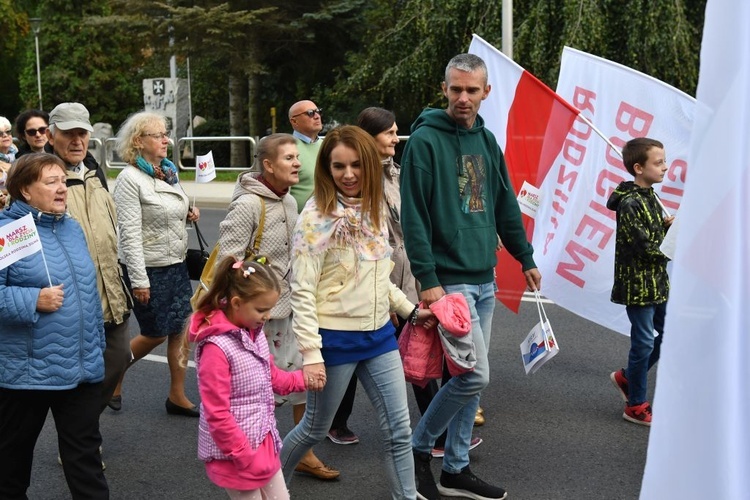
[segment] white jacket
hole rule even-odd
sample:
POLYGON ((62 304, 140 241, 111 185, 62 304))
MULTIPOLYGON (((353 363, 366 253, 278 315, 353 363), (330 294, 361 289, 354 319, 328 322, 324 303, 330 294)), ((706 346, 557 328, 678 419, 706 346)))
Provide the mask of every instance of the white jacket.
POLYGON ((163 267, 184 261, 188 245, 188 235, 186 229, 186 222, 189 206, 189 200, 179 184, 171 185, 152 177, 133 166, 126 166, 118 176, 113 195, 117 209, 117 219, 119 234, 119 257, 127 267, 130 280, 133 288, 151 288, 146 272, 146 267, 163 267))

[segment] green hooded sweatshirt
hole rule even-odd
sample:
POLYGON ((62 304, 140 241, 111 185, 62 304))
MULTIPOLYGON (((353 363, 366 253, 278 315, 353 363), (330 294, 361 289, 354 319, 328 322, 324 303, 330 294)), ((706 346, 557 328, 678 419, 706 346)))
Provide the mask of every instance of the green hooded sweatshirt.
POLYGON ((484 120, 478 115, 472 129, 461 128, 443 109, 425 109, 414 123, 402 157, 401 183, 402 221, 406 250, 415 276, 423 289, 444 285, 489 283, 493 282, 498 234, 508 252, 521 263, 524 271, 534 268, 533 249, 527 239, 516 197, 509 178, 503 155, 493 134, 484 127, 484 120))

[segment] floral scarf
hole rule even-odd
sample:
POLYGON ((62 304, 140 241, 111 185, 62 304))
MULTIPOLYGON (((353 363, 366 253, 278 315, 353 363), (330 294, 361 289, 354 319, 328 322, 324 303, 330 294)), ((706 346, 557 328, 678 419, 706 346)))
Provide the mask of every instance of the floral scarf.
POLYGON ((164 181, 171 185, 177 184, 179 181, 176 166, 169 160, 165 158, 161 160, 160 165, 154 167, 140 155, 136 159, 136 166, 141 170, 150 176, 164 181))
MULTIPOLYGON (((348 198, 339 194, 337 204, 333 213, 329 215, 321 212, 316 203, 314 197, 310 199, 299 216, 292 239, 294 255, 309 254, 319 254, 325 252, 333 242, 343 246, 354 248, 360 260, 379 260, 390 256, 391 250, 388 240, 388 231, 385 222, 381 223, 381 228, 374 228, 370 217, 363 217, 360 198, 348 198)), ((384 212, 381 216, 381 221, 387 220, 384 212)))

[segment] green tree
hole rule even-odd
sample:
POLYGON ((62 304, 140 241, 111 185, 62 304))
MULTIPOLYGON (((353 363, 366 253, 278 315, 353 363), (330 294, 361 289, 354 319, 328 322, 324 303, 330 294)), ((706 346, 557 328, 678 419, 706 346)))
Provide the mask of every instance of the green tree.
POLYGON ((700 3, 705 7, 705 0, 691 2, 693 18, 689 18, 683 0, 533 0, 527 4, 526 16, 518 26, 515 53, 519 63, 554 88, 559 70, 559 61, 563 47, 567 45, 622 64, 653 76, 691 94, 695 92, 698 72, 698 51, 701 30, 690 20, 702 22, 702 16, 696 16, 700 3))
MULTIPOLYGON (((85 104, 92 114, 92 121, 105 121, 117 125, 129 114, 143 107, 141 87, 137 77, 155 62, 148 51, 144 51, 133 34, 125 31, 114 30, 110 27, 83 22, 87 17, 108 15, 110 11, 106 0, 77 1, 61 0, 41 0, 38 5, 37 15, 43 19, 42 29, 39 35, 42 85, 44 107, 48 110, 58 103, 66 101, 79 101, 85 104)), ((35 65, 25 64, 19 73, 20 95, 25 106, 38 106, 35 65)), ((27 59, 34 60, 34 51, 32 46, 27 49, 27 59)))
MULTIPOLYGON (((363 4, 363 0, 251 1, 237 1, 221 2, 213 0, 158 2, 150 0, 131 0, 115 2, 116 15, 99 21, 143 30, 142 43, 159 53, 175 53, 183 58, 190 57, 191 67, 198 70, 192 74, 203 79, 195 85, 197 95, 209 96, 212 103, 224 101, 215 89, 221 88, 226 90, 226 106, 209 107, 198 105, 196 111, 205 110, 212 117, 228 116, 229 135, 262 135, 270 124, 266 118, 271 105, 277 107, 280 119, 285 115, 284 102, 291 103, 290 95, 301 91, 307 98, 315 85, 330 78, 331 67, 338 60, 330 54, 343 54, 348 37, 343 29, 331 28, 340 24, 343 17, 363 4), (331 47, 322 47, 319 43, 320 38, 330 42, 331 47), (330 29, 317 28, 324 25, 330 29)), ((233 166, 247 164, 245 148, 234 142, 231 157, 233 166)))
POLYGON ((442 80, 445 63, 454 55, 467 49, 473 32, 498 40, 501 27, 501 5, 497 2, 482 0, 384 0, 373 4, 364 16, 364 24, 368 27, 363 46, 349 52, 346 66, 340 73, 337 84, 323 95, 331 108, 351 120, 365 106, 378 105, 395 110, 403 128, 426 106, 439 105, 442 99, 439 84, 442 80))
MULTIPOLYGON (((337 84, 323 93, 328 107, 352 116, 365 105, 380 105, 396 110, 402 130, 410 123, 424 106, 440 105, 442 101, 439 85, 446 62, 454 55, 467 50, 473 32, 496 46, 501 46, 501 2, 487 0, 380 0, 371 4, 363 18, 368 27, 364 45, 349 51, 346 66, 340 69, 337 84)), ((705 0, 514 0, 514 54, 516 61, 553 88, 556 84, 562 48, 568 45, 640 70, 692 94, 696 86, 698 70, 698 50, 705 0)))
MULTIPOLYGON (((0 46, 0 86, 3 90, 3 98, 0 102, 0 115, 5 116, 12 122, 19 110, 23 105, 19 97, 18 71, 27 64, 26 52, 23 45, 30 39, 32 44, 32 55, 33 53, 33 37, 29 37, 30 29, 27 15, 21 9, 19 3, 12 0, 0 0, 0 46)), ((33 57, 30 62, 34 64, 33 57)))

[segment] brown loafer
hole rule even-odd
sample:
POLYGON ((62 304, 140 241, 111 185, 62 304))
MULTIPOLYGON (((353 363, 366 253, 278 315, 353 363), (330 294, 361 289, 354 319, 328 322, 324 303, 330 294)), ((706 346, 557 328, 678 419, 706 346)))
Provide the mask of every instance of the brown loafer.
POLYGON ((475 427, 483 426, 485 422, 485 418, 482 412, 477 411, 475 415, 474 424, 475 427))
POLYGON ((339 471, 328 466, 321 462, 319 466, 311 466, 303 462, 301 462, 296 466, 295 471, 305 474, 307 474, 322 480, 332 480, 337 479, 340 475, 339 471))

